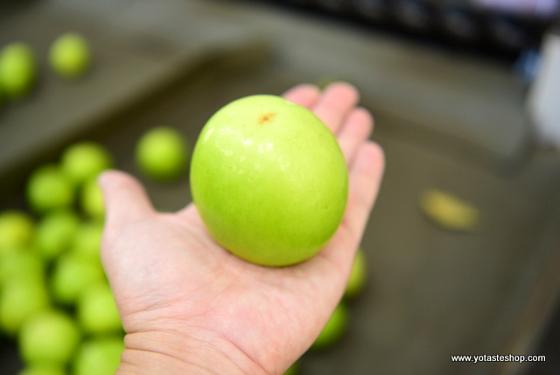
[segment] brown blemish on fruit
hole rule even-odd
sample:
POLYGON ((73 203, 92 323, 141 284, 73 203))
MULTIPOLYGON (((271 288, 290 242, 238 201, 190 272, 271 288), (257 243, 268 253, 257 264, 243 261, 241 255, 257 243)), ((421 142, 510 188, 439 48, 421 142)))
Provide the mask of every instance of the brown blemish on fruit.
POLYGON ((264 125, 271 122, 276 116, 276 114, 272 112, 268 112, 261 115, 258 120, 259 125, 264 125))

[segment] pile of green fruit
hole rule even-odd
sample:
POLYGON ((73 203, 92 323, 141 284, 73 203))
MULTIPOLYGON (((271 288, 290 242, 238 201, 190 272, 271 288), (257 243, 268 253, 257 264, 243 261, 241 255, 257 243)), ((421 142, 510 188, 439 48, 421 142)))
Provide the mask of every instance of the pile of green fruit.
POLYGON ((73 145, 65 151, 59 164, 46 165, 33 172, 27 184, 27 201, 37 220, 29 213, 13 210, 0 213, 0 330, 2 334, 17 340, 21 357, 25 365, 22 375, 71 373, 81 375, 112 375, 118 366, 123 348, 123 331, 117 308, 103 271, 100 259, 100 248, 104 215, 100 189, 96 183, 97 176, 112 165, 112 158, 102 146, 89 142, 73 145))
MULTIPOLYGON (((101 191, 97 183, 98 175, 113 166, 113 158, 103 146, 92 142, 83 142, 71 146, 64 151, 59 163, 41 166, 34 171, 27 182, 26 194, 31 213, 18 210, 0 212, 0 334, 18 342, 20 355, 25 365, 22 375, 54 375, 71 373, 78 375, 113 375, 118 367, 123 346, 123 329, 115 302, 103 270, 100 257, 101 241, 105 213, 101 191)), ((137 168, 148 177, 159 180, 174 180, 185 171, 188 158, 187 145, 177 131, 167 127, 158 127, 147 132, 139 141, 136 152, 137 168)))
MULTIPOLYGON (((14 42, 4 46, 0 52, 0 104, 4 98, 15 100, 22 98, 32 90, 38 78, 38 60, 30 45, 22 42, 14 42)), ((67 33, 58 37, 51 45, 48 58, 51 68, 60 76, 67 79, 77 78, 85 73, 89 68, 91 59, 90 48, 84 37, 74 33, 67 33)))

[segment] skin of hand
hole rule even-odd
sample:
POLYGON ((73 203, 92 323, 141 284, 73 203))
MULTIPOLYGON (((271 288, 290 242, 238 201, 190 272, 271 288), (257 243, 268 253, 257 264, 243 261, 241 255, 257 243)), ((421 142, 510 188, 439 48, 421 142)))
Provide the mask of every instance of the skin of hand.
POLYGON ((384 168, 384 155, 380 147, 368 139, 373 129, 373 119, 368 111, 357 106, 360 96, 354 87, 346 83, 333 83, 322 92, 313 85, 299 85, 286 92, 284 97, 313 111, 335 134, 348 164, 349 172, 349 198, 343 222, 331 240, 319 254, 302 264, 283 268, 268 268, 248 263, 232 255, 215 243, 208 233, 193 203, 177 213, 159 213, 154 210, 143 188, 129 175, 115 171, 105 172, 100 178, 107 213, 102 250, 102 260, 117 303, 126 333, 125 346, 118 374, 281 374, 308 349, 318 335, 342 296, 354 257, 379 188, 384 168))

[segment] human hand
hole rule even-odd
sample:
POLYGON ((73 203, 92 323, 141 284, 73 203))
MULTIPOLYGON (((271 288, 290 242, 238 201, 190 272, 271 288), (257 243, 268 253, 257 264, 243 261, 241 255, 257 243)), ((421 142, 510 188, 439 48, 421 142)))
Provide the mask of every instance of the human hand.
POLYGON ((116 299, 126 333, 125 348, 118 374, 281 374, 311 346, 342 296, 353 260, 378 191, 384 167, 383 152, 377 144, 367 140, 373 128, 372 116, 364 109, 355 107, 359 99, 356 89, 346 83, 331 84, 322 94, 315 86, 299 85, 283 95, 289 100, 312 109, 335 134, 348 164, 349 172, 349 198, 343 222, 326 247, 312 259, 294 266, 282 268, 268 268, 248 263, 234 256, 215 243, 206 229, 193 203, 177 213, 159 213, 154 210, 141 186, 132 177, 120 172, 106 172, 100 179, 107 212, 102 251, 103 263, 116 299))

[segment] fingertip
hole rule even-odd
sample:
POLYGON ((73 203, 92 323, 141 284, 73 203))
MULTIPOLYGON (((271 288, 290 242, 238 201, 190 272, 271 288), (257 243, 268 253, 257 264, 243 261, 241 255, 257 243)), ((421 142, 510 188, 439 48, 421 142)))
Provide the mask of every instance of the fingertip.
POLYGON ((107 191, 120 191, 124 192, 130 189, 135 190, 144 190, 140 184, 137 179, 127 173, 115 170, 110 170, 103 173, 99 178, 99 182, 103 189, 107 191))
POLYGON ((374 170, 379 174, 383 174, 385 166, 385 156, 383 148, 377 143, 372 141, 366 141, 360 148, 356 157, 355 162, 353 166, 357 173, 361 173, 368 172, 374 170))
POLYGON ((382 167, 383 169, 385 166, 385 154, 384 150, 381 145, 380 145, 376 142, 370 142, 366 143, 366 148, 370 148, 369 149, 368 153, 370 153, 370 157, 375 161, 377 161, 378 166, 382 167))
POLYGON ((102 189, 106 189, 110 184, 111 186, 113 179, 118 178, 119 172, 115 170, 108 170, 103 172, 98 176, 97 181, 99 185, 100 185, 102 189))
POLYGON ((384 151, 382 147, 376 142, 372 141, 369 141, 364 144, 364 153, 370 158, 376 160, 384 160, 384 151))
POLYGON ((310 83, 303 83, 295 86, 289 90, 288 91, 288 92, 295 91, 299 91, 304 92, 310 94, 319 94, 320 92, 319 88, 315 85, 310 83))
POLYGON ((130 219, 134 219, 151 213, 153 209, 145 191, 143 187, 135 178, 128 174, 120 171, 110 170, 100 175, 98 180, 103 192, 103 199, 107 215, 107 221, 118 227, 130 219))
POLYGON ((314 109, 315 113, 332 132, 336 134, 358 102, 359 98, 358 90, 351 84, 344 82, 336 82, 329 85, 321 95, 314 109))
POLYGON ((337 134, 337 139, 343 153, 348 164, 352 163, 358 150, 363 143, 367 141, 372 132, 373 128, 372 117, 368 110, 364 108, 356 108, 351 111, 346 120, 337 134))
POLYGON ((338 96, 344 96, 349 102, 356 103, 359 101, 360 97, 359 91, 353 84, 343 81, 338 81, 330 84, 325 88, 324 92, 325 94, 329 93, 330 95, 335 94, 338 96))
POLYGON ((347 123, 348 125, 353 124, 357 126, 360 134, 365 134, 366 140, 370 136, 373 130, 373 126, 374 120, 372 115, 370 111, 363 107, 357 107, 351 112, 348 118, 347 123))
POLYGON ((320 96, 320 91, 318 87, 314 85, 310 84, 300 84, 288 90, 283 94, 284 98, 296 104, 301 105, 305 107, 312 107, 316 103, 320 96))
POLYGON ((362 121, 369 123, 372 126, 374 122, 374 118, 371 112, 371 111, 364 107, 357 107, 354 111, 355 116, 357 116, 362 119, 362 121))

